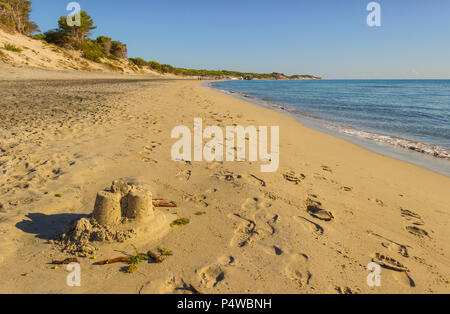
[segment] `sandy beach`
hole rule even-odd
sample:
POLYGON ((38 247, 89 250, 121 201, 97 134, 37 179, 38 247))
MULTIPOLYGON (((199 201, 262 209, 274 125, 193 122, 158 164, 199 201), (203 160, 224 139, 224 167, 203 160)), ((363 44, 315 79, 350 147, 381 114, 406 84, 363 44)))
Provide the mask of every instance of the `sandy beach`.
POLYGON ((450 230, 447 225, 450 218, 450 178, 425 169, 374 153, 339 138, 304 127, 295 118, 204 87, 200 81, 109 74, 67 73, 4 67, 0 80, 0 97, 2 106, 0 127, 0 293, 343 293, 450 293, 450 230), (49 262, 73 257, 54 242, 72 222, 92 213, 97 193, 118 179, 131 180, 150 186, 154 199, 161 198, 177 202, 178 208, 155 208, 174 217, 190 219, 188 224, 169 228, 160 234, 150 232, 122 242, 98 243, 98 251, 93 255, 78 257, 81 265, 81 287, 70 287, 65 283, 68 272, 64 266, 56 267, 49 262), (201 117, 205 126, 280 126, 280 167, 274 174, 260 172, 261 162, 176 162, 171 159, 172 129, 182 124, 192 129, 195 117, 201 117), (164 248, 173 252, 160 264, 142 262, 133 275, 122 271, 124 264, 94 265, 96 261, 135 253, 134 247, 143 252, 151 249, 164 248), (380 287, 369 287, 367 264, 375 262, 382 266, 380 287))

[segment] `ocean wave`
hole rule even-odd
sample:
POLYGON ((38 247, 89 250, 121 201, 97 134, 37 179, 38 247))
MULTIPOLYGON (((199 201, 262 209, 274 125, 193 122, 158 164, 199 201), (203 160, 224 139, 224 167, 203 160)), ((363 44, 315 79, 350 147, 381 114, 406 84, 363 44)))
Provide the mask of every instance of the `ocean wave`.
POLYGON ((347 127, 332 125, 328 125, 327 127, 341 133, 348 135, 383 143, 389 144, 398 147, 421 153, 446 160, 450 160, 450 151, 438 146, 415 141, 393 136, 374 133, 359 130, 347 127))

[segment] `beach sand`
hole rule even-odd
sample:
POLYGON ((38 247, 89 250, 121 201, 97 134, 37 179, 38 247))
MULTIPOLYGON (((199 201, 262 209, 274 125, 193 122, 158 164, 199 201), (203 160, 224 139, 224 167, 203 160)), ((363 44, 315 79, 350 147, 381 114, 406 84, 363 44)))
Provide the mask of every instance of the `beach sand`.
POLYGON ((122 76, 102 78, 86 73, 71 80, 59 72, 34 73, 31 81, 27 70, 15 69, 15 80, 0 81, 1 116, 0 125, 0 293, 341 293, 450 293, 450 227, 450 179, 425 169, 371 152, 346 141, 305 127, 289 116, 206 88, 196 81, 128 77, 122 76), (128 178, 149 184, 154 198, 163 198, 178 202, 178 209, 156 209, 191 219, 188 225, 172 227, 167 234, 143 236, 120 243, 100 244, 95 257, 79 258, 81 266, 81 287, 69 287, 66 283, 67 271, 63 265, 56 269, 49 262, 72 257, 51 242, 73 221, 93 212, 96 193, 120 178, 128 178), (176 162, 171 160, 172 128, 183 125, 193 128, 194 117, 202 117, 204 126, 215 125, 223 127, 235 125, 280 126, 280 167, 276 173, 260 173, 260 162, 176 162), (164 248, 174 252, 160 264, 142 262, 133 275, 121 271, 126 264, 92 265, 98 260, 134 254, 134 247, 143 252, 151 249, 164 248), (367 266, 372 260, 381 265, 381 287, 369 287, 367 266), (332 214, 332 221, 320 219, 319 209, 332 214))

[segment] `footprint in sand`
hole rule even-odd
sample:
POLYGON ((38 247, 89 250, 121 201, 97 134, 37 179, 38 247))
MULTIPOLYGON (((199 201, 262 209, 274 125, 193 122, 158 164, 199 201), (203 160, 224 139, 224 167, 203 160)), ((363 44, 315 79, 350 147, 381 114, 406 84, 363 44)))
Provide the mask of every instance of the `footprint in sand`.
POLYGON ((253 218, 253 220, 256 215, 261 209, 265 209, 270 207, 273 206, 262 197, 253 197, 255 198, 250 198, 248 199, 242 204, 241 209, 241 215, 247 217, 252 218, 253 218))
POLYGON ((406 258, 410 257, 409 256, 408 250, 406 246, 402 244, 396 242, 371 231, 368 231, 369 236, 376 238, 382 241, 381 245, 386 248, 390 251, 395 252, 406 258))
POLYGON ((368 200, 378 204, 378 205, 383 207, 384 206, 384 202, 382 200, 375 198, 369 198, 368 200))
POLYGON ((350 295, 359 294, 351 289, 352 288, 346 287, 342 287, 336 286, 330 289, 331 291, 339 294, 340 295, 350 295))
POLYGON ((392 272, 392 275, 394 279, 402 285, 404 286, 413 288, 417 286, 416 285, 414 281, 409 275, 408 273, 404 272, 392 272))
POLYGON ((250 174, 248 178, 250 182, 254 182, 263 187, 266 187, 267 185, 265 181, 252 174, 250 174))
POLYGON ((28 205, 34 202, 36 200, 32 198, 21 198, 23 199, 18 199, 10 201, 7 203, 11 206, 28 205))
POLYGON ((418 226, 422 226, 425 224, 420 215, 417 214, 409 210, 406 210, 402 208, 400 208, 401 212, 401 216, 407 220, 407 221, 411 222, 415 225, 418 226))
POLYGON ((401 284, 408 287, 415 287, 416 285, 413 279, 411 278, 409 269, 398 261, 392 258, 376 252, 373 256, 372 261, 391 272, 394 279, 401 284))
POLYGON ((219 264, 227 266, 234 266, 236 263, 236 261, 234 257, 232 256, 224 256, 218 259, 219 264))
POLYGON ((306 178, 307 177, 303 174, 298 174, 293 171, 294 170, 289 170, 283 174, 283 177, 286 181, 294 183, 298 185, 299 183, 303 182, 306 178))
POLYGON ((207 207, 210 205, 205 201, 207 200, 207 196, 203 195, 193 194, 189 193, 185 193, 183 197, 184 200, 190 202, 191 202, 203 207, 207 207))
POLYGON ((327 221, 332 221, 334 218, 333 214, 329 211, 322 209, 322 203, 318 201, 311 198, 308 198, 305 203, 305 210, 313 217, 320 220, 327 221))
POLYGON ((271 218, 269 213, 269 219, 266 223, 269 227, 271 229, 270 231, 270 235, 274 235, 276 233, 277 229, 275 227, 276 224, 279 220, 279 215, 276 215, 271 218))
POLYGON ((158 161, 152 158, 151 153, 150 151, 145 150, 139 153, 140 157, 141 160, 146 163, 153 164, 157 164, 158 162, 158 161))
POLYGON ((425 238, 431 238, 428 232, 423 229, 419 228, 415 226, 409 226, 405 228, 409 233, 422 239, 425 238))
POLYGON ((163 132, 161 129, 160 129, 155 128, 151 129, 152 133, 157 135, 163 132))
POLYGON ((55 168, 57 169, 53 169, 52 172, 54 176, 52 179, 52 180, 56 180, 57 179, 62 175, 64 174, 63 170, 60 168, 55 168))
POLYGON ((276 234, 276 225, 280 216, 268 210, 272 207, 272 204, 265 199, 262 195, 258 197, 250 198, 244 201, 244 202, 241 206, 241 210, 235 215, 240 217, 245 220, 250 221, 255 223, 255 230, 258 235, 262 238, 276 234))
POLYGON ((382 267, 391 270, 399 272, 409 272, 409 269, 398 261, 390 257, 384 255, 380 253, 375 253, 372 258, 372 261, 378 264, 382 267))
POLYGON ((276 194, 271 192, 264 192, 264 197, 273 201, 275 201, 281 198, 276 194))
POLYGON ((408 287, 415 287, 416 285, 413 279, 411 278, 409 269, 398 261, 392 258, 379 253, 375 253, 372 259, 372 261, 378 264, 382 267, 391 272, 394 279, 401 284, 408 287))
POLYGON ((319 174, 315 173, 314 172, 314 178, 317 180, 326 181, 329 180, 325 177, 319 174))
POLYGON ((409 226, 405 228, 409 233, 422 239, 425 238, 430 238, 430 237, 429 233, 425 230, 421 228, 417 227, 418 226, 423 226, 426 224, 425 223, 421 217, 421 216, 416 213, 412 212, 412 211, 401 208, 400 207, 401 212, 401 216, 407 220, 409 222, 413 224, 413 226, 409 226))
POLYGON ((296 217, 294 217, 294 220, 300 223, 303 227, 305 231, 307 231, 311 232, 317 236, 320 236, 324 234, 324 230, 323 227, 308 219, 300 216, 296 217))
POLYGON ((158 161, 149 157, 141 156, 141 160, 146 163, 153 164, 157 164, 158 162, 158 161))
POLYGON ((151 145, 147 146, 144 147, 144 151, 152 152, 154 151, 161 146, 162 146, 162 144, 158 142, 154 141, 153 142, 152 140, 151 145))
POLYGON ((186 283, 183 279, 177 277, 173 277, 168 279, 158 279, 146 282, 142 285, 138 291, 138 294, 202 294, 194 285, 186 283))
POLYGON ((264 245, 262 245, 258 247, 260 248, 267 254, 271 256, 281 256, 284 254, 284 250, 279 247, 275 245, 268 246, 264 245))
POLYGON ((391 242, 392 243, 382 243, 382 246, 388 249, 389 251, 396 252, 402 256, 408 258, 409 256, 408 250, 407 250, 406 246, 391 242))
POLYGON ((236 183, 239 179, 242 179, 242 176, 229 171, 221 171, 217 172, 213 175, 218 179, 224 181, 236 183))
POLYGON ((192 171, 190 170, 183 170, 179 172, 178 172, 176 176, 178 178, 181 180, 189 181, 192 175, 192 171))
POLYGON ((309 258, 306 254, 299 253, 297 254, 291 254, 290 258, 285 267, 284 271, 288 278, 296 282, 300 288, 303 288, 310 284, 312 278, 312 274, 309 270, 308 264, 309 258))
POLYGON ((233 214, 228 216, 238 222, 237 223, 237 226, 234 231, 234 234, 230 242, 230 246, 241 248, 246 246, 252 243, 253 239, 258 233, 256 230, 256 223, 253 221, 242 217, 238 214, 233 214))
POLYGON ((217 264, 210 265, 203 268, 199 271, 199 275, 201 280, 201 285, 210 288, 215 288, 225 280, 227 275, 227 268, 234 266, 236 262, 234 256, 224 256, 218 259, 217 264))

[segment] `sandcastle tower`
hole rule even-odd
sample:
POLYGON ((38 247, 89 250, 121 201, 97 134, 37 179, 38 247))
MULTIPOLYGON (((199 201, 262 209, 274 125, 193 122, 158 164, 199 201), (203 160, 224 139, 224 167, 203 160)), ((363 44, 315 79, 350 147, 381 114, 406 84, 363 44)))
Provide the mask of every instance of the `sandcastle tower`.
POLYGON ((115 193, 108 191, 100 191, 97 195, 93 212, 93 216, 99 224, 107 226, 108 225, 115 225, 120 222, 122 217, 121 212, 121 194, 115 193))
POLYGON ((94 207, 93 216, 100 225, 111 226, 119 224, 124 218, 135 221, 142 221, 154 218, 154 211, 152 195, 148 188, 119 180, 113 182, 111 188, 98 193, 94 207))

